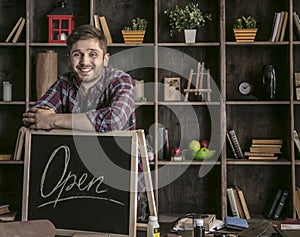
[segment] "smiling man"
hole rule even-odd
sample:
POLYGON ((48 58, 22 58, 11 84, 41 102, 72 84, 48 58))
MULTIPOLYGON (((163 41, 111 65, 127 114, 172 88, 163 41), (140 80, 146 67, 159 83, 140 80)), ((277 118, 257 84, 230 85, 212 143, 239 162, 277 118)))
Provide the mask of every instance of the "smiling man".
POLYGON ((23 115, 23 120, 30 129, 45 129, 47 130, 56 128, 71 129, 86 131, 106 132, 116 130, 130 130, 135 129, 135 121, 134 86, 132 78, 126 72, 108 67, 109 55, 107 52, 107 42, 103 32, 91 25, 81 25, 74 30, 67 39, 68 60, 70 71, 64 75, 60 75, 58 79, 38 102, 23 115))

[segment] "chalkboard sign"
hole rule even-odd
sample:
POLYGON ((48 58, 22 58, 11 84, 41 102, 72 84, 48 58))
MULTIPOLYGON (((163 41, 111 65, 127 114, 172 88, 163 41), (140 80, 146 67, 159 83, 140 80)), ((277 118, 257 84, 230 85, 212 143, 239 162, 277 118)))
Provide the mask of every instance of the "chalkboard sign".
POLYGON ((136 135, 134 131, 122 131, 107 133, 94 133, 76 132, 69 130, 38 131, 26 130, 25 162, 22 220, 48 219, 54 224, 58 231, 71 234, 82 232, 108 233, 112 235, 135 236, 136 229, 137 187, 137 146, 136 135))

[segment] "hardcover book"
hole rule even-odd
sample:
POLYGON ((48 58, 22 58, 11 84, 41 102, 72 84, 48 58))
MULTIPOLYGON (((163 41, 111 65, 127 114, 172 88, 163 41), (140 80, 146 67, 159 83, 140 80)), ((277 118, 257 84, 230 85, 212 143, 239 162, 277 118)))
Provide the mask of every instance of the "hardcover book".
POLYGON ((283 144, 283 140, 281 139, 259 139, 256 138, 252 139, 252 144, 255 145, 263 144, 268 145, 273 145, 271 144, 275 145, 278 144, 276 145, 281 145, 283 144))
POLYGON ((228 187, 230 188, 227 188, 227 195, 229 203, 229 204, 232 214, 233 217, 240 217, 237 205, 234 194, 234 191, 232 187, 228 187))
POLYGON ((99 16, 100 24, 103 31, 107 39, 107 43, 109 44, 113 43, 112 37, 107 23, 106 18, 105 16, 99 16))
POLYGON ((232 142, 229 134, 227 130, 226 134, 228 142, 232 151, 233 155, 235 159, 238 159, 238 156, 236 152, 232 142))
POLYGON ((247 220, 242 218, 226 216, 224 219, 225 225, 226 227, 234 229, 238 229, 239 230, 244 229, 249 227, 247 220))
POLYGON ((269 147, 265 146, 267 147, 250 147, 250 152, 260 152, 275 153, 280 153, 281 151, 282 150, 278 147, 269 147))
POLYGON ((238 187, 236 187, 237 192, 242 206, 244 214, 246 219, 250 219, 251 218, 249 210, 247 204, 246 199, 244 193, 242 189, 238 187))
POLYGON ((300 38, 300 22, 298 14, 295 12, 293 12, 293 17, 295 28, 295 32, 294 30, 296 37, 296 39, 299 40, 300 38))
POLYGON ((300 151, 300 141, 298 133, 295 129, 293 132, 294 137, 293 135, 294 139, 294 141, 298 150, 299 153, 300 151))
POLYGON ((10 212, 9 207, 9 205, 7 204, 0 204, 0 215, 6 213, 10 212))
POLYGON ((22 21, 23 17, 20 17, 13 28, 8 36, 5 41, 5 42, 9 42, 13 36, 16 32, 19 26, 22 21))
POLYGON ((291 230, 295 229, 300 230, 300 219, 296 218, 288 218, 284 219, 281 223, 280 221, 280 229, 291 230))
POLYGON ((239 143, 237 136, 234 130, 235 129, 230 129, 228 132, 229 135, 235 150, 239 159, 243 159, 244 157, 244 155, 239 143))
POLYGON ((278 218, 279 220, 280 214, 281 214, 286 201, 288 195, 288 191, 287 190, 283 190, 283 193, 282 193, 276 208, 273 215, 273 219, 277 220, 278 218))
POLYGON ((245 218, 244 210, 243 209, 240 198, 239 199, 239 195, 238 192, 236 188, 233 188, 233 191, 235 200, 239 214, 240 219, 241 218, 245 218))
POLYGON ((15 43, 19 40, 21 33, 25 25, 25 20, 26 22, 25 18, 22 17, 21 23, 20 24, 16 32, 14 38, 13 36, 12 42, 15 43))
POLYGON ((265 216, 270 219, 271 218, 272 218, 274 212, 276 207, 279 202, 279 200, 283 192, 281 189, 278 189, 276 193, 275 192, 275 196, 272 196, 272 198, 269 202, 269 204, 268 204, 266 209, 265 216))

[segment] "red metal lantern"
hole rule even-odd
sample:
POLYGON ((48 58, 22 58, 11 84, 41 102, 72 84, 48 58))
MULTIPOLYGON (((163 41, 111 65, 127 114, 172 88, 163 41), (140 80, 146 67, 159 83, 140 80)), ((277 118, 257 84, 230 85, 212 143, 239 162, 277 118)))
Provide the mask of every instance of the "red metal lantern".
POLYGON ((48 42, 51 43, 65 43, 67 38, 71 33, 73 30, 75 26, 74 16, 67 6, 66 1, 62 0, 58 2, 58 7, 55 8, 52 12, 47 15, 48 19, 48 42))

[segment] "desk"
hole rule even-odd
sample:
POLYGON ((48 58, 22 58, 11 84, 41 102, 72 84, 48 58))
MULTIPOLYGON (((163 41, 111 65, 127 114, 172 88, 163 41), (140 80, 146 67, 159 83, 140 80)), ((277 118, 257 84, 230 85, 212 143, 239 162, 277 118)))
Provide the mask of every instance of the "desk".
MULTIPOLYGON (((226 233, 237 233, 239 237, 253 237, 257 236, 264 237, 280 237, 280 236, 275 230, 272 225, 272 220, 266 220, 259 218, 253 218, 248 221, 249 225, 249 228, 242 231, 238 231, 230 229, 226 229, 226 228, 219 231, 219 232, 226 233)), ((177 220, 175 218, 173 221, 167 222, 160 222, 161 237, 176 237, 180 236, 185 237, 193 237, 192 235, 192 231, 182 231, 177 234, 168 234, 170 229, 176 224, 177 220)), ((300 231, 285 231, 283 236, 286 237, 300 237, 300 231)), ((138 237, 145 237, 147 236, 146 231, 139 231, 137 234, 138 237)), ((215 235, 212 233, 210 234, 206 234, 206 237, 212 237, 215 235)))

